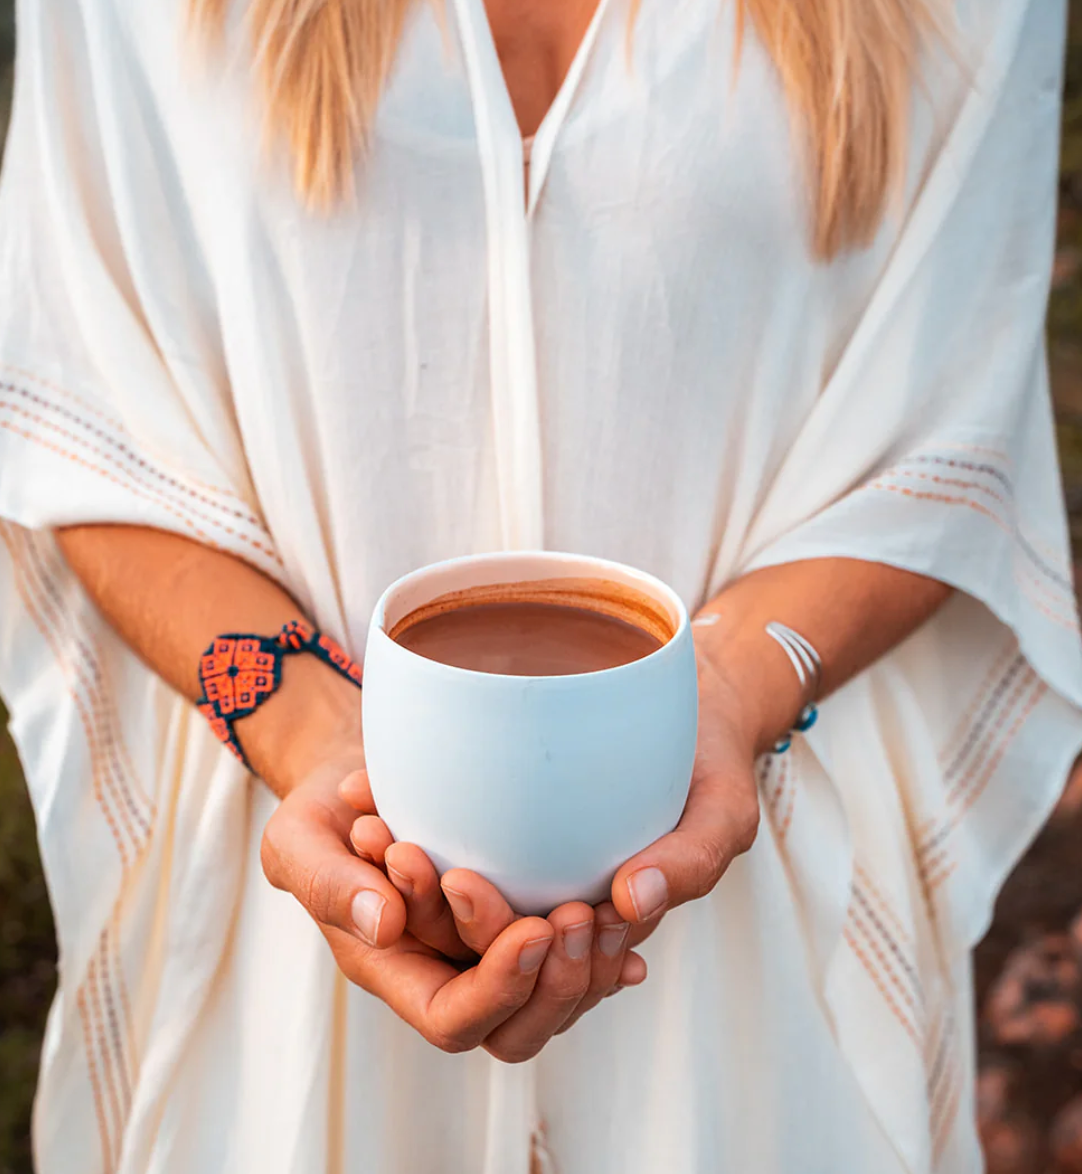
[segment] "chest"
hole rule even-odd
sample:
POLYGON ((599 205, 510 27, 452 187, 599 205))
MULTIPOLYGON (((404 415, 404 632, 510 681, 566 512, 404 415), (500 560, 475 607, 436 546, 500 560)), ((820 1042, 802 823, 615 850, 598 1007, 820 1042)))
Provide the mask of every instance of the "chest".
POLYGON ((526 137, 534 134, 554 100, 584 38, 598 6, 598 0, 485 0, 485 8, 497 54, 521 133, 526 137))

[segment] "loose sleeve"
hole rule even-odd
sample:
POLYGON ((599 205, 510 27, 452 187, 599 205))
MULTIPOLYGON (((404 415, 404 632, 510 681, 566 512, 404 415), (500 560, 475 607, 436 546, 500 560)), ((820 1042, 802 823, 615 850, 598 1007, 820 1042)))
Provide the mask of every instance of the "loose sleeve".
MULTIPOLYGON (((744 551, 742 571, 806 559, 844 557, 885 563, 940 580, 958 589, 946 607, 907 642, 824 704, 819 725, 796 747, 797 796, 777 803, 787 822, 771 825, 785 849, 840 1039, 885 1127, 914 1170, 938 1169, 936 1148, 965 1097, 956 1066, 944 1062, 963 1027, 951 1015, 947 990, 987 926, 1000 885, 1051 810, 1082 743, 1082 656, 1046 366, 1044 322, 1054 244, 1065 5, 1047 0, 1006 0, 988 5, 961 5, 961 68, 972 71, 964 99, 931 166, 917 187, 895 249, 840 360, 760 508, 744 551), (912 1106, 924 1104, 927 1117, 915 1121, 912 1106), (941 989, 919 977, 939 974, 941 989), (975 62, 965 47, 984 45, 975 62)), ((763 797, 770 815, 785 772, 777 762, 768 768, 763 797)))
MULTIPOLYGON (((227 759, 189 706, 137 660, 102 620, 61 558, 51 531, 68 523, 125 523, 159 527, 231 552, 275 576, 281 569, 253 493, 231 404, 210 273, 167 130, 128 28, 130 5, 69 0, 19 0, 16 94, 0 192, 0 688, 30 790, 60 948, 60 985, 43 1052, 35 1124, 35 1165, 42 1170, 117 1170, 147 1169, 152 1139, 129 1126, 134 1091, 148 1105, 165 1095, 183 1041, 227 945, 230 915, 241 889, 248 796, 243 768, 227 759)), ((180 6, 165 4, 162 20, 175 18, 180 6)))
POLYGON ((124 6, 63 1, 56 6, 19 5, 19 52, 15 105, 0 191, 0 517, 34 529, 76 522, 119 521, 158 526, 240 553, 265 569, 274 569, 275 558, 253 497, 231 403, 213 295, 213 281, 166 127, 125 26, 124 6))

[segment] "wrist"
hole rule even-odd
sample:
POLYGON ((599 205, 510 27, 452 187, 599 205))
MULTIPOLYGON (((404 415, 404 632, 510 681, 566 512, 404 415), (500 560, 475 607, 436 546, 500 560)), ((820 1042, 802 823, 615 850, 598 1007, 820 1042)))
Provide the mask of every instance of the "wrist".
POLYGON ((333 761, 343 767, 343 773, 364 767, 360 689, 313 656, 306 653, 283 659, 280 687, 252 714, 236 723, 236 734, 253 769, 279 797, 284 797, 323 763, 333 761))
POLYGON ((791 731, 807 700, 802 686, 784 652, 759 628, 719 618, 718 622, 695 627, 695 644, 700 663, 722 681, 729 696, 728 708, 732 715, 732 735, 754 759, 771 752, 779 740, 791 731))

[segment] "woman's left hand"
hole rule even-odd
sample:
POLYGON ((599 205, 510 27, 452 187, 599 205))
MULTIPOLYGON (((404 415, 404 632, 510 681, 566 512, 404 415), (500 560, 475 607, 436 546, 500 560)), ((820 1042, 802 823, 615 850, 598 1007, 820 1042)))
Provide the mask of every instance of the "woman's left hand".
MULTIPOLYGON (((742 701, 698 640, 699 708, 698 750, 687 804, 678 827, 623 864, 613 880, 612 900, 595 908, 588 983, 568 994, 568 1014, 561 1030, 565 1030, 609 993, 645 980, 646 963, 629 949, 649 937, 667 911, 711 892, 734 858, 751 848, 758 827, 759 805, 754 773, 756 736, 743 719, 742 701)), ((353 826, 352 843, 358 854, 383 867, 407 903, 409 933, 450 957, 460 959, 483 953, 516 915, 494 886, 475 873, 456 868, 440 879, 425 853, 415 845, 395 842, 385 824, 375 815, 361 815, 353 826)), ((360 772, 344 781, 340 794, 360 811, 373 810, 366 777, 360 772)), ((564 906, 549 915, 554 923, 567 921, 571 906, 564 906)))

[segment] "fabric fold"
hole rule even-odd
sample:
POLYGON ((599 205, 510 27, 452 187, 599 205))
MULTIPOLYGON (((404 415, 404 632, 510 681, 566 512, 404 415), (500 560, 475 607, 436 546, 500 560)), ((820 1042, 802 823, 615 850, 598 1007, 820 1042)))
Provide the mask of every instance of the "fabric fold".
POLYGON ((840 1039, 882 1121, 912 1170, 934 1170, 953 1105, 949 1037, 960 1029, 951 1013, 950 975, 987 928, 998 889, 1050 811, 1082 746, 1082 647, 1051 416, 1043 327, 1054 238, 1054 204, 1040 195, 1053 189, 1057 167, 1061 24, 1017 5, 1001 24, 932 170, 926 175, 898 243, 862 318, 750 526, 742 570, 829 557, 876 561, 947 582, 960 594, 902 646, 823 705, 821 723, 808 737, 803 774, 835 789, 847 824, 827 851, 847 858, 852 873, 842 904, 814 879, 814 859, 825 850, 795 815, 787 837, 797 891, 810 896, 826 990, 840 1039), (862 1005, 878 1007, 884 1031, 895 1043, 854 1028, 862 1005), (875 784, 890 778, 890 794, 875 784))
POLYGON ((218 1169, 426 1174, 526 1158, 540 1115, 546 1153, 560 1173, 699 1174, 713 1163, 770 1174, 813 1164, 887 1174, 952 1174, 976 1163, 967 960, 1002 879, 1045 816, 1082 741, 1082 660, 1043 351, 1042 324, 1052 258, 1063 0, 966 0, 957 7, 962 66, 930 58, 928 87, 915 95, 911 174, 903 207, 869 248, 825 267, 812 261, 777 78, 752 37, 736 79, 714 0, 640 12, 630 76, 622 20, 600 22, 546 146, 547 168, 527 223, 518 145, 492 47, 479 41, 480 0, 450 7, 447 38, 424 5, 411 17, 350 208, 316 220, 257 142, 239 41, 200 79, 182 67, 180 2, 145 11, 111 0, 19 0, 19 74, 0 197, 0 683, 31 792, 61 947, 60 986, 45 1046, 34 1137, 41 1174, 199 1174, 218 1169), (711 896, 671 915, 646 945, 651 981, 600 1006, 521 1074, 496 1076, 486 1056, 442 1057, 366 993, 343 987, 316 927, 260 877, 257 846, 272 805, 181 701, 127 651, 92 608, 58 553, 52 529, 91 522, 157 526, 230 552, 280 581, 356 657, 375 598, 400 573, 445 557, 541 540, 547 543, 643 566, 696 605, 747 570, 817 557, 875 560, 952 583, 958 594, 927 626, 824 704, 820 722, 788 755, 761 763, 764 835, 711 896))

